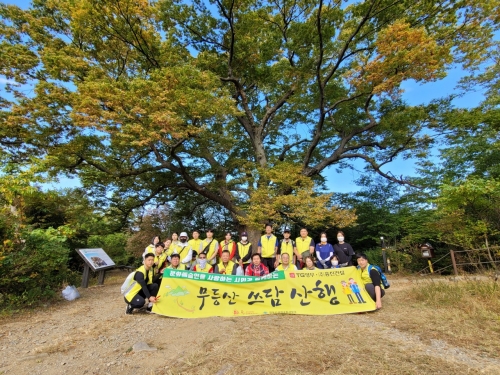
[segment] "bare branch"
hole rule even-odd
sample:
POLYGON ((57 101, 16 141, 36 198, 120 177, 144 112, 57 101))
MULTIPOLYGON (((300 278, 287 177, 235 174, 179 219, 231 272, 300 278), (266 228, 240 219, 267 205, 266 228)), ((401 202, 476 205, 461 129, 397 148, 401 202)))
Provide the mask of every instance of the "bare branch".
POLYGON ((301 140, 296 142, 289 145, 284 146, 282 151, 278 159, 279 160, 284 162, 285 154, 294 147, 299 145, 302 143, 306 142, 310 142, 312 140, 307 139, 303 139, 301 140))

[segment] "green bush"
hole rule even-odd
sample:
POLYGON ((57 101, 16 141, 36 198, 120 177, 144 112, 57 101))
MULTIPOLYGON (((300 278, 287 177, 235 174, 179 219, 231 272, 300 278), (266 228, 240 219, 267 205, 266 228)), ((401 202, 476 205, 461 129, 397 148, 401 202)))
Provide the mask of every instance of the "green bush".
POLYGON ((48 229, 37 229, 26 233, 22 236, 23 240, 19 243, 5 242, 2 249, 0 273, 0 292, 7 306, 14 306, 22 304, 32 305, 51 297, 61 289, 63 283, 74 283, 76 274, 69 271, 67 266, 70 249, 66 244, 66 237, 57 230, 50 228, 48 229))
POLYGON ((128 238, 126 234, 122 233, 112 233, 114 234, 100 235, 93 235, 88 238, 87 243, 88 248, 102 248, 110 257, 114 261, 116 265, 130 265, 134 263, 135 258, 133 255, 126 251, 127 240, 128 238))

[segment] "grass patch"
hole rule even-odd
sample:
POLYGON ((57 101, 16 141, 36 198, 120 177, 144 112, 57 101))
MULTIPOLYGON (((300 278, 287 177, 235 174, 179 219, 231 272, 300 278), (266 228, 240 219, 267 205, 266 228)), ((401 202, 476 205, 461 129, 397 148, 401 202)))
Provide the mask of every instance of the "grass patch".
POLYGON ((500 285, 493 281, 484 281, 469 280, 460 282, 445 282, 447 281, 424 283, 419 283, 413 286, 408 292, 408 297, 416 301, 435 308, 447 308, 451 307, 462 311, 468 315, 470 319, 473 319, 479 323, 485 319, 493 319, 495 320, 500 318, 500 285))
POLYGON ((416 335, 429 345, 436 340, 441 340, 460 348, 473 350, 480 355, 496 358, 500 357, 499 343, 500 339, 500 285, 491 280, 468 280, 456 282, 451 282, 446 278, 422 281, 423 280, 412 281, 410 285, 396 285, 387 291, 387 295, 383 299, 383 309, 380 314, 372 314, 372 319, 385 323, 393 322, 393 327, 401 331, 416 335))

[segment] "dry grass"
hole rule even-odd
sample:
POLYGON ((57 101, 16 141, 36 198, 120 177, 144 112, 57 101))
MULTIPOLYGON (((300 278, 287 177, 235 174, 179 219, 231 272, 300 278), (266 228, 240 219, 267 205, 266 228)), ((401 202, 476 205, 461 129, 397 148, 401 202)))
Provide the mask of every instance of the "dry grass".
POLYGON ((397 374, 494 374, 494 371, 485 371, 457 362, 451 362, 415 347, 415 343, 403 344, 404 337, 394 337, 389 340, 386 336, 388 332, 370 324, 371 317, 379 314, 365 314, 361 315, 323 316, 317 317, 299 316, 261 317, 251 317, 234 329, 224 332, 224 319, 220 319, 220 334, 201 339, 190 354, 156 373, 163 375, 194 374, 226 375, 261 374, 397 374))
POLYGON ((410 285, 388 290, 392 298, 384 304, 383 314, 375 314, 374 319, 380 322, 393 321, 396 328, 404 332, 415 334, 428 343, 432 340, 443 340, 452 345, 475 351, 494 358, 499 358, 500 354, 500 284, 486 280, 479 281, 473 280, 454 282, 443 279, 435 281, 412 281, 410 285))

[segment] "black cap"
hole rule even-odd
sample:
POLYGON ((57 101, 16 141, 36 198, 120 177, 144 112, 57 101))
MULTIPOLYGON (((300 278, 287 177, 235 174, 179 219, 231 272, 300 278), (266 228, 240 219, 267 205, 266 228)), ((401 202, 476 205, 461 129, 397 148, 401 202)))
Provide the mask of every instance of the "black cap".
POLYGON ((285 228, 283 231, 283 233, 290 233, 290 229, 289 228, 285 228))
POLYGON ((247 236, 248 236, 247 232, 242 232, 240 237, 247 236))

